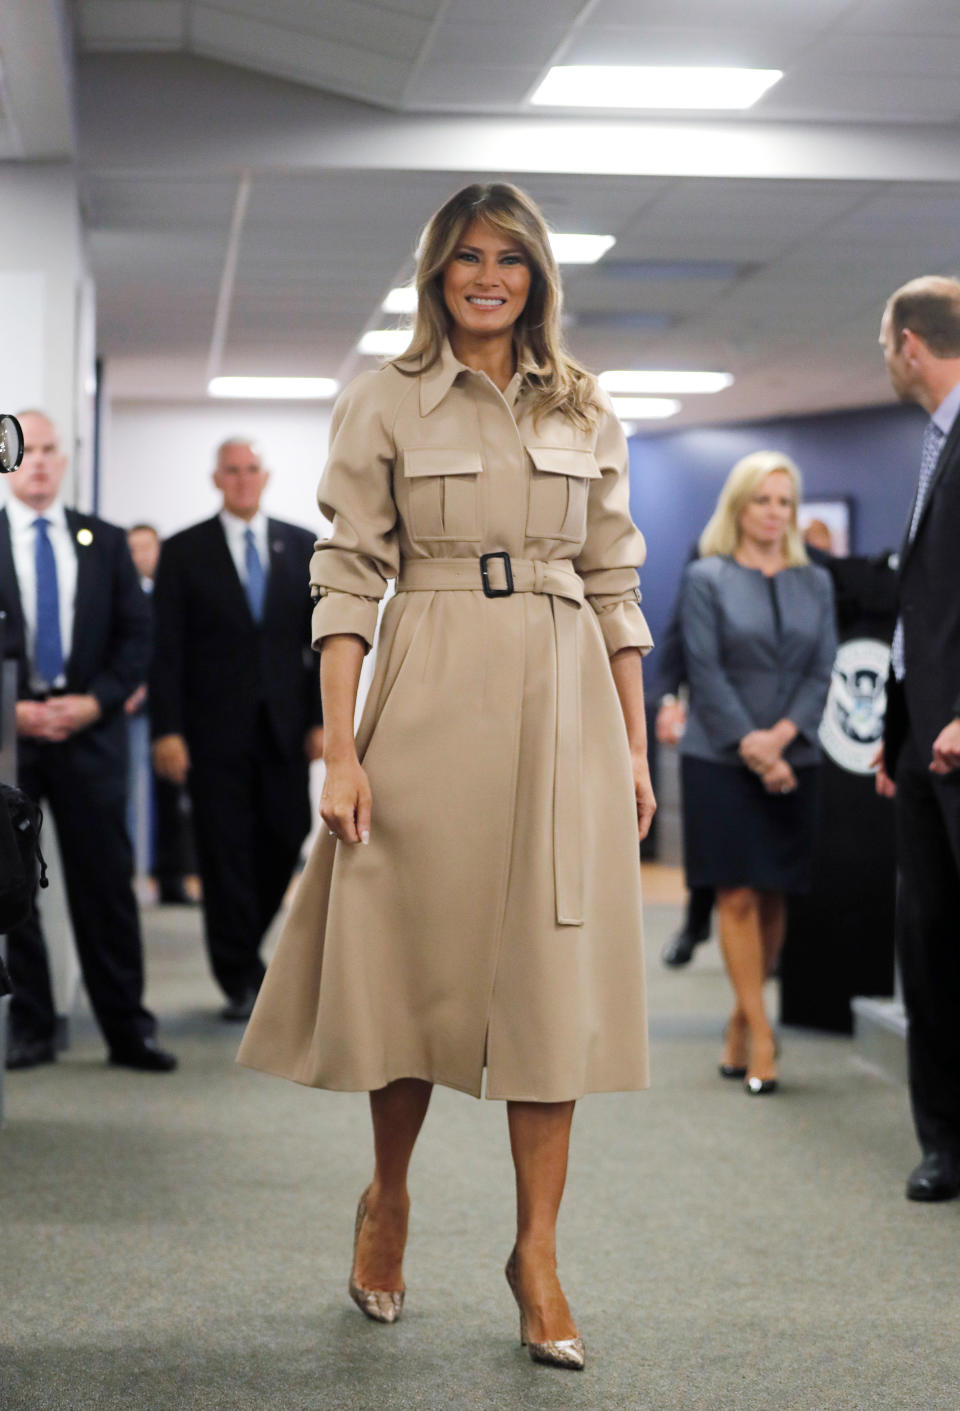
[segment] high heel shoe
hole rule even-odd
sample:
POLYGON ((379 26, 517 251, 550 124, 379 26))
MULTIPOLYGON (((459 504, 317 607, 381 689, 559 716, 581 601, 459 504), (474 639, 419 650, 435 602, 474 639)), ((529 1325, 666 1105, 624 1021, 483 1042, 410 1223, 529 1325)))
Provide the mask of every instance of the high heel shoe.
MULTIPOLYGON (((745 1077, 744 1087, 746 1094, 753 1096, 769 1095, 777 1092, 779 1085, 779 1081, 776 1077, 772 1078, 763 1078, 753 1075, 745 1077)), ((773 1048, 774 1060, 780 1057, 780 1043, 775 1038, 773 1048)))
MULTIPOLYGON (((718 1074, 725 1079, 741 1080, 747 1078, 748 1068, 746 1064, 732 1064, 721 1062, 718 1066, 718 1074)), ((728 1041, 731 1024, 729 1021, 724 1030, 724 1042, 728 1041)))
POLYGON ((357 1251, 360 1233, 366 1213, 369 1187, 361 1195, 356 1215, 353 1260, 349 1285, 350 1296, 365 1315, 372 1320, 382 1323, 394 1323, 401 1315, 404 1302, 405 1290, 388 1290, 366 1289, 356 1283, 353 1272, 356 1266, 357 1251))
POLYGON ((528 1338, 526 1316, 520 1302, 516 1273, 516 1250, 515 1246, 506 1264, 505 1275, 520 1312, 520 1340, 522 1345, 527 1347, 531 1360, 572 1370, 583 1370, 585 1363, 585 1351, 582 1339, 578 1336, 573 1338, 540 1342, 533 1342, 528 1338))

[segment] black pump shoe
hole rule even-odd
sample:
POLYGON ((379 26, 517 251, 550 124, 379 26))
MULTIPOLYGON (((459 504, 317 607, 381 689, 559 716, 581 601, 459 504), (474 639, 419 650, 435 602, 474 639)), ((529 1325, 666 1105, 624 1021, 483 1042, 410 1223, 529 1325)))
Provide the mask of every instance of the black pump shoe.
POLYGON ((764 1079, 755 1076, 746 1078, 744 1086, 747 1095, 758 1096, 772 1094, 778 1090, 779 1084, 777 1079, 764 1079))
MULTIPOLYGON (((722 1078, 730 1080, 741 1080, 746 1078, 749 1067, 745 1064, 733 1064, 722 1062, 718 1066, 718 1073, 722 1078)), ((723 1034, 724 1042, 728 1041, 732 1020, 726 1024, 723 1034)))

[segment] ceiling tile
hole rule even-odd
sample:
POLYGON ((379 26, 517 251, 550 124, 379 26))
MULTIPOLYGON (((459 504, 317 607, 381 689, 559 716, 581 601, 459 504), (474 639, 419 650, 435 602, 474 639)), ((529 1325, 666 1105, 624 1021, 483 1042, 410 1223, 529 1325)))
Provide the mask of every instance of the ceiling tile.
POLYGON ((75 10, 80 41, 86 49, 176 49, 183 43, 185 30, 184 21, 185 6, 182 0, 79 0, 75 10))
POLYGON ((445 22, 439 26, 429 47, 428 58, 432 65, 440 63, 494 65, 543 65, 547 63, 559 43, 566 37, 566 26, 544 23, 525 25, 520 23, 485 20, 483 22, 463 23, 445 22))
POLYGON ((809 33, 801 30, 772 29, 768 26, 756 29, 718 27, 684 28, 641 25, 603 26, 593 24, 574 30, 555 61, 561 64, 703 66, 718 65, 783 68, 801 54, 810 41, 809 33))
POLYGON ((405 95, 405 104, 408 108, 445 106, 451 109, 469 108, 489 110, 503 106, 514 108, 522 102, 541 76, 541 67, 513 67, 467 63, 449 63, 435 64, 428 59, 409 86, 405 95))
MULTIPOLYGON (((726 29, 769 30, 777 28, 815 30, 835 20, 849 6, 850 0, 784 0, 774 6, 767 0, 723 0, 722 12, 718 15, 718 0, 670 0, 669 19, 671 26, 726 29)), ((600 0, 590 11, 586 27, 610 25, 656 25, 664 23, 665 7, 661 0, 600 0)))
POLYGON ((368 51, 404 62, 416 58, 430 28, 430 19, 398 13, 390 8, 361 0, 325 0, 319 7, 315 0, 211 0, 213 8, 255 20, 265 25, 340 44, 352 50, 368 51))
POLYGON ((356 47, 282 29, 270 23, 224 12, 209 5, 197 5, 192 16, 190 46, 193 52, 241 64, 306 83, 384 103, 396 103, 402 91, 406 68, 389 57, 356 47))

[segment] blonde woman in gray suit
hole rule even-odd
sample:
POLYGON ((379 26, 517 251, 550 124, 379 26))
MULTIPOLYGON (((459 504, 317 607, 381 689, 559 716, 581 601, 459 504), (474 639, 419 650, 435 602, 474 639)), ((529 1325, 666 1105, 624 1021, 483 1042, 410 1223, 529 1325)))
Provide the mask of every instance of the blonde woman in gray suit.
POLYGON ((837 645, 832 584, 827 571, 810 563, 796 523, 802 478, 793 460, 778 451, 760 451, 744 457, 731 471, 699 543, 701 558, 687 568, 681 590, 681 629, 690 695, 688 724, 681 742, 686 874, 690 887, 715 887, 721 946, 735 997, 719 1071, 723 1077, 741 1079, 752 1096, 777 1090, 776 1044, 764 1003, 763 985, 776 966, 785 931, 785 894, 809 889, 817 809, 818 731, 837 645))

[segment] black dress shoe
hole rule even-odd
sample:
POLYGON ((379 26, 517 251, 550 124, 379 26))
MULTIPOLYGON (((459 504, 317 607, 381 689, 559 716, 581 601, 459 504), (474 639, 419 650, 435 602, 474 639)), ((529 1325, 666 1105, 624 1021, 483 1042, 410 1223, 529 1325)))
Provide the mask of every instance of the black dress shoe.
POLYGON ((20 1039, 11 1036, 6 1057, 6 1069, 11 1070, 27 1069, 57 1061, 54 1040, 20 1039))
POLYGON ((953 1199, 960 1196, 960 1159, 948 1153, 935 1151, 926 1155, 908 1178, 906 1193, 907 1199, 923 1202, 935 1202, 953 1199))
POLYGON ((250 1018, 257 998, 258 990, 252 986, 245 990, 228 998, 228 1001, 220 1013, 222 1019, 229 1022, 245 1022, 250 1018))
POLYGON ((113 1066, 119 1066, 145 1072, 172 1072, 178 1067, 178 1060, 174 1055, 160 1048, 153 1039, 146 1038, 138 1042, 126 1044, 110 1051, 108 1062, 113 1066))
POLYGON ((681 929, 666 942, 661 952, 661 959, 663 964, 672 968, 679 968, 689 963, 697 945, 708 939, 708 935, 697 934, 689 930, 681 929))

